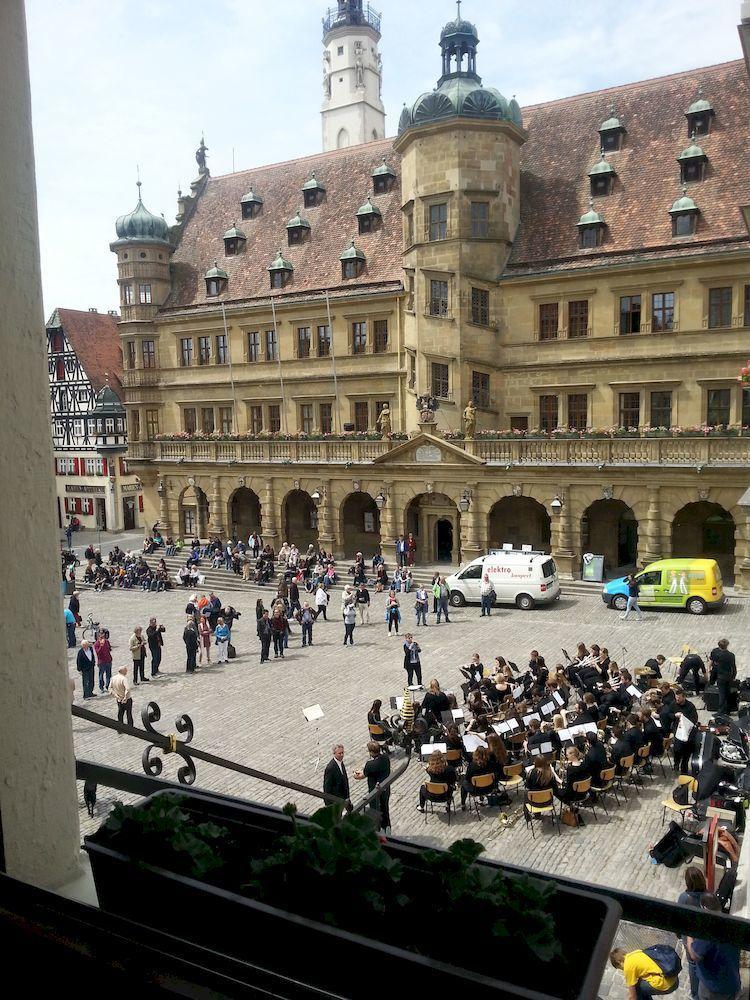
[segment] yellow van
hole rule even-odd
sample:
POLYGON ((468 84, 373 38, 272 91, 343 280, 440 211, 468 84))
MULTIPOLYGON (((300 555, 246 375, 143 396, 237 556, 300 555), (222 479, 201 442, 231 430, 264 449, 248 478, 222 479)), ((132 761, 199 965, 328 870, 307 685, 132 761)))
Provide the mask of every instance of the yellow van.
MULTIPOLYGON (((697 558, 693 559, 666 559, 649 564, 636 577, 640 587, 639 605, 651 607, 684 608, 694 614, 704 614, 706 610, 718 608, 724 605, 727 599, 724 594, 720 569, 715 560, 697 558)), ((602 597, 607 606, 621 611, 626 608, 628 592, 626 577, 608 582, 603 588, 602 597)))

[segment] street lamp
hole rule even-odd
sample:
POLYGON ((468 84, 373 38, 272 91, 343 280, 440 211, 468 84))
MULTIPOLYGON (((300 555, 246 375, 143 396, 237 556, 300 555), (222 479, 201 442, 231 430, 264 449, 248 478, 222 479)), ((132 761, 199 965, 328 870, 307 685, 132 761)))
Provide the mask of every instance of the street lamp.
POLYGON ((464 490, 462 495, 458 502, 458 508, 462 513, 466 513, 469 509, 471 501, 471 494, 469 490, 464 490))
POLYGON ((376 506, 377 506, 379 511, 382 511, 386 503, 386 497, 381 489, 375 499, 376 506))
POLYGON ((316 490, 311 494, 311 498, 314 504, 317 506, 321 503, 321 496, 320 491, 316 490))
POLYGON ((550 504, 551 512, 556 515, 560 513, 563 506, 563 502, 559 496, 560 495, 555 495, 550 504))

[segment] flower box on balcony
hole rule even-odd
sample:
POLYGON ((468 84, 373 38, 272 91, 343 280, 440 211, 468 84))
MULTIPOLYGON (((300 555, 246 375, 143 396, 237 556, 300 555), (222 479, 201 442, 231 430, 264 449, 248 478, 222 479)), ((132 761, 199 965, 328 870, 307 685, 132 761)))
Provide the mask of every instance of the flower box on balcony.
MULTIPOLYGON (((535 908, 553 930, 540 934, 535 955, 524 934, 535 897, 546 884, 506 870, 497 862, 476 860, 476 876, 484 886, 493 876, 502 875, 511 905, 502 911, 477 898, 472 917, 463 913, 467 903, 441 889, 440 870, 451 863, 451 854, 441 851, 437 869, 423 849, 398 840, 382 839, 388 867, 396 860, 401 865, 392 906, 382 913, 363 901, 373 873, 383 862, 373 827, 368 849, 357 856, 358 871, 348 895, 338 882, 326 884, 327 865, 316 852, 296 858, 295 876, 283 888, 292 904, 288 909, 257 899, 247 884, 246 863, 280 851, 283 836, 294 833, 293 819, 278 810, 191 791, 177 797, 178 808, 197 824, 214 823, 228 833, 221 856, 226 862, 199 879, 186 874, 185 854, 170 853, 170 829, 162 824, 154 836, 142 836, 142 826, 106 825, 85 840, 101 908, 144 924, 150 913, 160 929, 342 997, 369 997, 373 981, 398 984, 399 993, 418 995, 466 990, 474 997, 521 996, 528 998, 595 998, 618 922, 620 907, 606 897, 561 885, 535 908), (456 926, 470 927, 471 948, 446 948, 445 941, 454 941, 444 915, 436 928, 431 902, 439 890, 443 908, 455 906, 456 926), (508 931, 499 937, 491 932, 498 919, 508 931), (540 955, 552 942, 557 946, 555 958, 540 955)), ((175 803, 175 792, 159 792, 135 808, 146 810, 163 796, 175 803)), ((311 829, 310 819, 296 822, 311 829)), ((343 830, 338 845, 348 840, 343 830)))

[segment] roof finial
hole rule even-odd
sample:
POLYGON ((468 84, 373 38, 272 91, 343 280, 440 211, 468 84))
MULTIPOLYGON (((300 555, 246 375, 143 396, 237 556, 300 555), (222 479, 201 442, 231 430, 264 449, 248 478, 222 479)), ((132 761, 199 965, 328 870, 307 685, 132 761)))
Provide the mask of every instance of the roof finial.
POLYGON ((600 158, 603 162, 606 159, 604 146, 602 146, 600 150, 600 158))
POLYGON ((589 205, 590 211, 593 211, 594 206, 594 202, 593 197, 589 197, 589 205))
POLYGON ((139 166, 140 165, 136 164, 137 178, 138 197, 140 201, 141 193, 141 189, 142 183, 140 179, 140 171, 139 166))
POLYGON ((457 20, 460 21, 461 15, 461 4, 462 0, 457 0, 457 20))
POLYGON ((109 383, 109 374, 106 370, 105 372, 104 375, 105 381, 105 383, 108 387, 109 383))
POLYGON ((687 196, 687 185, 684 181, 682 184, 682 188, 683 196, 687 196))

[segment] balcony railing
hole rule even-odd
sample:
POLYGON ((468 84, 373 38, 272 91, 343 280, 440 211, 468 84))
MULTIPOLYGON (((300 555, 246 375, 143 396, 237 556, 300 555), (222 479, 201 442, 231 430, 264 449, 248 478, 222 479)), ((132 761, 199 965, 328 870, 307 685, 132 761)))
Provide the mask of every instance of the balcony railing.
POLYGON ((136 368, 138 369, 123 370, 121 378, 123 386, 127 388, 131 388, 158 385, 160 380, 160 370, 156 368, 136 368))
POLYGON ((368 2, 361 14, 352 11, 347 14, 340 14, 338 8, 329 8, 323 20, 323 38, 332 30, 340 25, 357 24, 369 26, 379 33, 381 29, 381 14, 373 9, 368 2))

